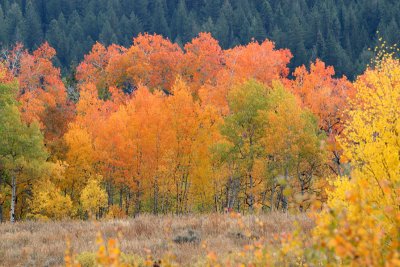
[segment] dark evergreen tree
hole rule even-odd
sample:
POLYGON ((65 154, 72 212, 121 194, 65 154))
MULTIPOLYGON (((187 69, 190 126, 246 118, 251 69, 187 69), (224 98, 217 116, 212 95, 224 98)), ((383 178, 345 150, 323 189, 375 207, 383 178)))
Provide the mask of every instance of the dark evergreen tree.
POLYGON ((228 19, 226 18, 224 13, 222 13, 216 22, 214 30, 214 35, 219 41, 221 46, 225 48, 229 46, 231 31, 229 26, 228 19))
POLYGON ((85 34, 91 37, 92 38, 97 39, 99 34, 98 30, 96 17, 94 13, 91 11, 89 11, 85 16, 83 20, 83 28, 85 32, 85 34))
POLYGON ((3 10, 1 6, 0 7, 0 25, 4 25, 0 27, 0 46, 5 46, 8 42, 8 38, 6 30, 6 19, 5 19, 3 10))
POLYGON ((130 15, 129 26, 127 34, 129 35, 129 39, 130 38, 137 36, 140 33, 144 31, 144 27, 140 20, 133 11, 130 15))
POLYGON ((8 39, 11 45, 17 42, 24 42, 26 34, 26 27, 25 20, 22 13, 19 5, 15 3, 13 3, 7 13, 5 26, 7 30, 8 39))
POLYGON ((287 41, 288 45, 292 52, 295 56, 291 63, 292 63, 292 66, 298 66, 305 63, 308 63, 309 59, 304 43, 304 36, 303 31, 298 18, 294 17, 290 25, 290 32, 289 32, 287 41))
POLYGON ((256 40, 261 42, 265 40, 267 36, 261 19, 259 16, 254 16, 251 22, 250 32, 250 36, 256 40))
POLYGON ((25 17, 26 29, 28 29, 26 32, 25 42, 27 46, 31 48, 35 48, 40 45, 43 41, 43 33, 41 27, 42 24, 34 6, 30 0, 26 3, 25 10, 25 17))
POLYGON ((145 31, 149 31, 149 29, 151 25, 151 21, 149 16, 148 7, 148 0, 135 0, 134 3, 134 11, 137 16, 142 24, 144 32, 145 31))
POLYGON ((153 18, 152 23, 151 32, 158 33, 164 36, 165 37, 169 37, 170 35, 170 30, 167 21, 165 17, 165 8, 162 2, 162 0, 156 0, 154 4, 154 8, 152 18, 153 18))
POLYGON ((107 20, 103 27, 99 36, 99 40, 104 44, 107 46, 113 43, 116 43, 116 40, 117 38, 109 22, 107 20))
POLYGON ((238 4, 234 11, 233 24, 233 28, 232 28, 234 35, 235 38, 241 43, 245 43, 249 41, 251 36, 250 35, 250 22, 247 18, 245 13, 240 4, 238 4))

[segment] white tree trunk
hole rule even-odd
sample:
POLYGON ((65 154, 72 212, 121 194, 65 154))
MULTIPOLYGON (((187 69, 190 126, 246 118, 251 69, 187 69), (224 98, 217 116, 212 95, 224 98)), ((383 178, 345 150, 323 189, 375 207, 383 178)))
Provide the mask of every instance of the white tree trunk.
POLYGON ((11 185, 12 187, 11 205, 10 218, 10 222, 13 223, 15 222, 15 215, 16 197, 16 179, 14 174, 12 177, 11 185))

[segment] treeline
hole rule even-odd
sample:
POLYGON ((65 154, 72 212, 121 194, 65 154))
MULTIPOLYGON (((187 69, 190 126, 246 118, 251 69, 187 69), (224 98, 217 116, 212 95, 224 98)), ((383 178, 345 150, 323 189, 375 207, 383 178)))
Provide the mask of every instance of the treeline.
POLYGON ((362 72, 372 56, 367 48, 375 46, 379 35, 392 44, 399 42, 400 2, 391 0, 363 1, 326 0, 322 1, 310 0, 300 0, 296 1, 284 0, 198 0, 194 1, 176 0, 90 0, 86 1, 66 0, 0 0, 0 43, 3 48, 9 48, 17 42, 22 42, 27 48, 34 50, 46 40, 59 52, 55 58, 56 65, 62 67, 64 73, 72 71, 97 40, 106 45, 113 43, 129 47, 132 43, 132 36, 136 36, 141 32, 158 33, 181 45, 187 43, 200 32, 211 32, 224 49, 249 42, 253 39, 261 41, 267 38, 276 42, 278 47, 288 47, 295 56, 289 67, 293 70, 298 66, 312 62, 318 58, 335 67, 339 76, 344 74, 351 79, 362 72))
POLYGON ((77 90, 66 88, 61 79, 60 70, 51 64, 56 52, 46 42, 31 54, 19 45, 5 55, 1 68, 0 115, 0 211, 4 212, 3 218, 18 220, 26 218, 49 218, 58 219, 66 217, 84 218, 89 215, 116 217, 137 215, 142 212, 165 213, 220 212, 224 210, 251 211, 256 209, 271 210, 307 210, 312 203, 325 201, 326 178, 331 174, 344 175, 349 171, 336 138, 341 134, 346 117, 344 113, 354 92, 353 85, 345 78, 334 78, 334 70, 317 59, 308 71, 304 66, 297 68, 290 79, 288 65, 292 56, 288 49, 276 49, 271 41, 257 42, 224 50, 210 34, 202 33, 182 48, 159 35, 139 35, 130 47, 95 45, 76 69, 77 90))

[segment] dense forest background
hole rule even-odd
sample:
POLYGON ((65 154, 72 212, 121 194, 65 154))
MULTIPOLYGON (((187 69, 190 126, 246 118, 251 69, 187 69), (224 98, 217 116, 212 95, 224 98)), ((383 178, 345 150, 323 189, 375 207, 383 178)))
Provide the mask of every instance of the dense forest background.
POLYGON ((399 42, 400 2, 395 0, 226 0, 89 0, 85 1, 75 0, 0 0, 0 43, 3 48, 9 48, 17 42, 21 42, 32 51, 46 40, 57 50, 56 65, 60 66, 65 74, 82 59, 97 40, 106 45, 113 43, 129 46, 134 36, 141 32, 158 33, 180 44, 186 43, 202 31, 211 32, 224 49, 240 44, 246 44, 253 38, 259 41, 268 38, 276 42, 277 47, 289 48, 294 55, 290 68, 314 61, 317 57, 335 67, 337 76, 344 74, 351 78, 362 72, 372 55, 367 48, 376 46, 378 35, 391 44, 399 42))

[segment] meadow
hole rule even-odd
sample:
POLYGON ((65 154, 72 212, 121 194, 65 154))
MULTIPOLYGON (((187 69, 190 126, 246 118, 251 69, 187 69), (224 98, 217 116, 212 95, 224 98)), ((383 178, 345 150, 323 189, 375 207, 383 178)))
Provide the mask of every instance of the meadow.
POLYGON ((163 258, 167 255, 171 261, 180 266, 205 265, 208 253, 215 252, 220 257, 227 257, 240 251, 246 246, 258 240, 274 243, 281 234, 293 231, 294 222, 298 222, 305 234, 313 228, 313 221, 305 215, 291 215, 277 212, 266 215, 243 216, 244 228, 239 225, 238 219, 228 214, 217 214, 185 216, 166 215, 162 216, 142 215, 136 218, 121 220, 95 221, 29 222, 6 223, 0 225, 0 266, 63 266, 67 242, 69 240, 72 252, 78 260, 87 260, 88 254, 97 252, 99 247, 95 240, 100 232, 104 239, 117 238, 122 252, 142 262, 151 254, 152 258, 156 261, 163 258), (189 230, 193 231, 197 239, 192 241, 184 242, 177 241, 177 237, 185 235, 189 230), (251 236, 247 236, 245 229, 251 229, 251 236))

